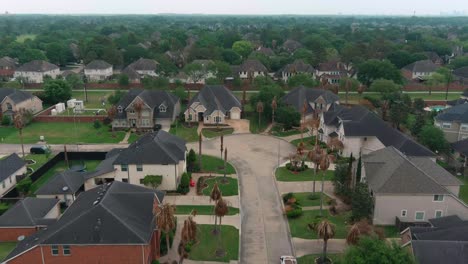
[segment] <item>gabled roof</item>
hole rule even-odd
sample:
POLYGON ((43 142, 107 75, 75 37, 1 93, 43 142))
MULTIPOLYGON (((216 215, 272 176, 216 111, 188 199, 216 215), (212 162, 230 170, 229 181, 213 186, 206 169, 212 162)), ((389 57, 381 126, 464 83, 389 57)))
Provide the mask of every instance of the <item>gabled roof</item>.
POLYGON ((442 263, 459 264, 466 264, 468 259, 468 242, 464 241, 426 241, 416 240, 411 242, 412 251, 418 263, 425 264, 438 264, 442 263))
POLYGON ((426 157, 408 157, 411 162, 430 176, 439 184, 443 186, 448 186, 463 185, 463 183, 446 170, 430 159, 426 157))
MULTIPOLYGON (((397 194, 425 194, 429 195, 440 194, 449 194, 448 190, 441 186, 437 179, 433 179, 434 173, 418 166, 412 162, 408 157, 393 147, 386 147, 386 148, 375 151, 362 157, 363 163, 366 173, 366 180, 371 189, 376 193, 397 194)), ((449 177, 447 174, 443 176, 449 177)))
POLYGON ((161 204, 164 197, 164 192, 125 183, 115 181, 92 189, 79 195, 77 199, 64 213, 57 222, 48 226, 47 230, 40 231, 20 242, 17 246, 6 258, 8 260, 38 245, 70 244, 77 245, 94 245, 98 244, 107 245, 146 245, 150 242, 153 232, 156 228, 153 207, 155 201, 161 204))
MULTIPOLYGON (((447 216, 438 218, 429 219, 428 221, 433 227, 438 228, 448 228, 453 227, 464 224, 464 222, 459 216, 455 215, 449 215, 451 216, 447 216)), ((468 222, 465 223, 468 224, 468 222)))
POLYGON ((441 121, 453 122, 468 123, 468 104, 461 104, 442 110, 435 118, 436 120, 441 121))
POLYGON ((464 156, 468 156, 468 138, 466 138, 466 139, 455 142, 451 144, 452 148, 456 151, 464 155, 464 156))
POLYGON ((43 60, 33 60, 35 61, 27 62, 15 70, 18 72, 46 72, 58 69, 60 68, 58 66, 43 60))
POLYGON ((155 90, 130 89, 129 91, 121 100, 117 105, 117 107, 122 107, 123 109, 122 114, 117 111, 116 118, 121 119, 126 118, 126 113, 125 109, 138 97, 147 105, 152 109, 156 118, 172 118, 173 114, 175 110, 175 105, 179 102, 179 98, 173 94, 167 91, 155 90), (163 102, 167 107, 166 112, 160 112, 158 108, 163 102))
POLYGON ((239 71, 242 72, 268 72, 268 69, 258 60, 252 59, 248 59, 245 61, 239 67, 239 71))
POLYGON ((4 67, 15 68, 17 64, 16 60, 13 59, 9 57, 5 56, 5 57, 0 58, 0 67, 4 67))
POLYGON ((185 140, 161 130, 157 132, 148 133, 133 143, 126 149, 122 150, 115 160, 113 164, 164 164, 162 165, 171 164, 178 164, 180 161, 185 160, 186 144, 185 140))
POLYGON ((346 71, 344 64, 339 61, 335 60, 330 60, 332 61, 329 61, 321 63, 317 66, 317 70, 323 72, 333 72, 346 71))
MULTIPOLYGON (((281 99, 281 102, 294 108, 299 112, 302 112, 305 101, 309 103, 313 103, 315 101, 320 97, 324 99, 327 104, 331 104, 334 103, 339 102, 339 97, 335 94, 330 91, 316 88, 309 88, 302 86, 300 86, 293 89, 281 99)), ((309 110, 313 112, 312 108, 309 110)))
POLYGON ((435 64, 430 60, 421 60, 410 64, 403 67, 403 69, 407 70, 411 72, 434 72, 441 66, 439 66, 435 64))
POLYGON ((464 66, 466 67, 463 67, 456 69, 453 71, 453 75, 456 76, 466 78, 468 78, 468 66, 464 66))
POLYGON ((85 70, 102 70, 107 69, 112 67, 112 65, 102 60, 93 60, 93 61, 86 65, 85 70))
POLYGON ((275 54, 273 50, 270 48, 261 46, 256 50, 254 52, 265 55, 266 56, 274 56, 275 54))
POLYGON ((127 77, 131 80, 141 79, 140 78, 140 74, 133 68, 129 66, 128 66, 123 70, 122 70, 121 74, 127 75, 127 77))
POLYGON ((291 39, 287 39, 283 44, 283 48, 287 50, 289 52, 293 52, 298 49, 301 48, 302 48, 302 44, 297 41, 291 39))
POLYGON ((367 137, 372 136, 376 137, 386 146, 392 146, 394 147, 406 155, 411 156, 417 156, 432 157, 436 155, 428 149, 401 132, 391 127, 378 116, 364 107, 360 106, 356 106, 348 110, 343 111, 337 115, 344 130, 345 137, 367 137))
POLYGON ((4 181, 6 179, 26 165, 26 163, 15 153, 13 153, 5 158, 0 160, 0 182, 4 181))
POLYGON ((313 73, 314 71, 314 69, 311 65, 306 63, 302 60, 295 60, 292 64, 288 64, 281 70, 282 72, 291 73, 313 73))
POLYGON ((0 88, 0 103, 7 97, 9 97, 14 103, 18 103, 37 97, 31 93, 27 91, 11 88, 0 88))
POLYGON ((159 63, 157 61, 150 59, 141 58, 136 61, 130 64, 128 67, 132 68, 136 71, 155 71, 157 68, 159 63))
POLYGON ((233 107, 237 107, 241 109, 242 105, 239 100, 229 89, 224 86, 220 85, 207 85, 200 90, 190 101, 189 106, 196 102, 200 103, 202 105, 206 108, 205 114, 210 115, 213 111, 218 110, 224 113, 231 110, 233 107))
POLYGON ((68 171, 60 172, 54 175, 52 179, 38 189, 35 194, 38 195, 48 195, 69 194, 75 194, 83 185, 85 180, 84 178, 85 172, 78 172, 70 170, 66 170, 68 171))
POLYGON ((44 217, 51 211, 51 209, 59 203, 59 199, 39 198, 28 197, 24 199, 19 201, 12 207, 2 215, 0 217, 0 227, 33 227, 37 226, 42 225, 44 217))

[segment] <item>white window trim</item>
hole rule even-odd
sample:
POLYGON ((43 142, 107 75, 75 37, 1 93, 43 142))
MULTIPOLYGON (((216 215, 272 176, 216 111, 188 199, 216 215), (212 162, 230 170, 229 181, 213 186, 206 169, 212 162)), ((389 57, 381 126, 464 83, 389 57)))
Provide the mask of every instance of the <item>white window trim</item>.
POLYGON ((118 108, 117 108, 119 113, 122 113, 123 111, 123 107, 122 106, 118 106, 118 108))
POLYGON ((440 217, 443 217, 443 210, 435 210, 434 216, 436 219, 437 217, 438 219, 437 214, 439 211, 441 213, 440 217))
POLYGON ((451 125, 453 124, 450 123, 442 123, 442 128, 449 129, 451 129, 451 125))
POLYGON ((433 198, 433 202, 443 202, 444 200, 444 195, 438 195, 434 195, 433 198), (442 197, 442 200, 438 200, 434 199, 436 198, 436 196, 438 197, 442 197))
POLYGON ((416 210, 414 219, 417 221, 424 221, 425 217, 425 211, 417 211, 416 210), (423 218, 421 219, 417 219, 417 215, 418 213, 422 213, 423 214, 423 218))
POLYGON ((407 217, 408 215, 408 213, 406 209, 402 209, 404 210, 401 210, 401 212, 400 216, 403 217, 407 217), (404 212, 405 215, 403 215, 404 212))
POLYGON ((159 111, 162 112, 166 112, 167 111, 167 107, 163 105, 159 106, 159 111))
POLYGON ((58 246, 59 245, 52 245, 51 248, 51 255, 54 256, 59 256, 60 250, 58 246), (54 246, 57 252, 58 253, 54 254, 54 246))
POLYGON ((64 256, 70 256, 71 254, 71 249, 69 245, 63 245, 62 248, 62 252, 64 256), (65 246, 69 247, 68 248, 68 253, 69 251, 68 255, 66 252, 65 254, 65 246))

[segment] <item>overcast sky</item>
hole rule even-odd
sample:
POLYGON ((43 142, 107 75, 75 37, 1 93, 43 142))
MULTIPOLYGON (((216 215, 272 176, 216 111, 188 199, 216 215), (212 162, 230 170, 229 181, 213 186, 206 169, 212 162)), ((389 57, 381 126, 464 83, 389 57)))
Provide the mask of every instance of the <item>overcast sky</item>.
POLYGON ((438 15, 442 12, 451 13, 455 11, 468 13, 468 0, 132 0, 128 1, 118 0, 0 0, 0 10, 7 11, 11 13, 72 14, 154 14, 161 13, 198 14, 314 14, 345 14, 412 15, 415 10, 418 15, 438 15))

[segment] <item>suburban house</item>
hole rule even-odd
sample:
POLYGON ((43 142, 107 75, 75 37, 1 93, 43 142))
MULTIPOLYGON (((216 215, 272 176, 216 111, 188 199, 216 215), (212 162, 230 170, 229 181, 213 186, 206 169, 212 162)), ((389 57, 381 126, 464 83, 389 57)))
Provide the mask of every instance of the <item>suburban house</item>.
POLYGON ((420 60, 403 67, 402 69, 402 73, 405 78, 409 80, 413 80, 416 79, 421 80, 425 80, 433 74, 440 66, 435 64, 430 60, 420 60))
POLYGON ((468 66, 466 66, 454 70, 452 74, 453 74, 453 79, 458 82, 462 85, 468 85, 468 66))
POLYGON ((468 103, 468 89, 465 89, 461 95, 458 99, 450 100, 446 102, 446 108, 452 107, 458 105, 468 103))
POLYGON ((128 66, 122 70, 120 74, 122 75, 126 75, 128 77, 129 81, 129 83, 141 83, 141 78, 142 76, 134 69, 128 66))
POLYGON ((161 232, 156 225, 156 215, 153 210, 163 201, 164 193, 156 190, 119 182, 112 182, 82 193, 78 198, 63 214, 57 221, 51 224, 45 229, 27 237, 18 243, 14 250, 8 254, 3 263, 13 264, 20 263, 49 263, 53 264, 66 263, 138 263, 149 264, 159 258, 159 244, 161 232))
POLYGON ((360 153, 365 154, 387 147, 392 146, 408 156, 417 156, 434 158, 435 154, 425 147, 416 142, 408 136, 393 128, 385 122, 376 114, 361 106, 355 106, 351 108, 344 107, 340 105, 335 105, 321 116, 319 132, 319 139, 323 142, 327 143, 332 138, 336 137, 343 143, 344 147, 341 151, 341 155, 348 156, 352 153, 355 157, 360 155, 360 153))
POLYGON ((438 218, 428 220, 429 226, 411 226, 402 232, 402 238, 403 246, 407 247, 414 256, 418 263, 431 264, 447 263, 460 264, 466 263, 468 258, 468 221, 464 221, 456 215, 452 215, 444 217, 438 218))
POLYGON ((163 125, 163 129, 168 129, 170 125, 178 116, 180 112, 180 101, 178 97, 167 91, 155 90, 149 90, 131 89, 121 100, 116 106, 117 111, 112 124, 113 128, 118 129, 136 128, 144 130, 152 130, 157 123, 163 125))
POLYGON ((21 111, 27 111, 33 113, 37 113, 43 109, 42 102, 38 97, 27 91, 10 88, 0 88, 0 116, 4 115, 8 115, 12 118, 16 112, 21 111))
POLYGON ((361 182, 367 183, 374 201, 373 224, 378 225, 394 225, 397 219, 401 222, 413 223, 424 222, 431 218, 436 218, 456 214, 468 221, 468 205, 458 198, 461 182, 431 159, 426 157, 413 157, 405 155, 394 147, 390 146, 362 156, 361 182))
POLYGON ((275 56, 275 55, 274 51, 270 48, 262 46, 258 47, 255 51, 252 52, 254 53, 261 54, 265 56, 270 57, 275 56))
POLYGON ((435 52, 425 52, 426 57, 435 64, 439 66, 443 65, 444 64, 444 60, 435 52))
POLYGON ((143 186, 143 178, 148 175, 159 175, 163 176, 161 185, 157 188, 160 190, 176 190, 180 182, 182 174, 186 172, 186 142, 182 139, 161 130, 157 132, 148 133, 142 137, 125 149, 118 149, 110 152, 105 160, 100 165, 95 172, 91 172, 85 176, 85 189, 88 190, 104 183, 114 181, 120 181, 143 186))
POLYGON ((301 121, 302 122, 312 119, 315 115, 317 118, 319 114, 325 112, 334 104, 339 104, 339 97, 335 94, 327 90, 314 88, 307 88, 303 86, 300 86, 293 89, 280 100, 284 104, 292 107, 302 115, 304 106, 308 107, 304 117, 306 119, 301 121))
POLYGON ((468 138, 468 104, 459 104, 452 107, 442 110, 435 118, 435 126, 440 128, 444 133, 446 139, 450 142, 454 142, 468 138))
POLYGON ((54 79, 60 75, 60 69, 58 66, 43 60, 35 60, 24 64, 16 69, 14 74, 14 78, 20 79, 26 83, 43 83, 44 77, 48 76, 54 79))
POLYGON ((343 78, 348 77, 350 76, 349 71, 345 64, 339 61, 333 60, 334 61, 330 61, 323 63, 319 63, 319 64, 316 69, 315 76, 322 80, 326 80, 329 84, 339 84, 340 80, 343 78))
POLYGON ((303 46, 300 42, 290 39, 289 39, 285 41, 282 46, 282 49, 289 53, 293 53, 298 49, 302 48, 303 46))
POLYGON ((198 92, 190 101, 187 109, 184 113, 186 122, 202 122, 206 124, 225 124, 227 119, 241 119, 242 105, 238 98, 225 86, 217 85, 207 85, 198 92))
POLYGON ((181 68, 185 65, 186 61, 186 57, 183 52, 177 51, 168 51, 163 54, 174 63, 177 67, 181 68))
POLYGON ((468 166, 468 138, 465 138, 465 139, 451 143, 451 149, 453 150, 453 154, 454 158, 458 160, 463 168, 468 166))
POLYGON ((85 66, 84 70, 84 74, 87 80, 93 82, 101 81, 109 79, 113 74, 113 66, 110 64, 102 60, 94 60, 85 66))
POLYGON ((35 193, 37 198, 52 198, 59 199, 61 203, 65 204, 67 206, 71 205, 76 199, 76 198, 81 191, 84 191, 84 175, 88 173, 69 170, 61 172, 54 175, 53 178, 48 181, 38 189, 35 193))
POLYGON ((144 77, 145 76, 157 77, 158 75, 156 71, 157 71, 159 63, 157 61, 150 59, 141 58, 127 66, 137 72, 140 76, 144 77))
POLYGON ((22 159, 15 153, 14 153, 0 160, 0 197, 4 196, 7 193, 16 186, 17 181, 17 177, 25 175, 27 171, 26 162, 22 159))
POLYGON ((8 80, 14 76, 15 70, 18 65, 18 61, 9 57, 5 56, 5 57, 0 58, 0 80, 8 81, 8 80))
POLYGON ((281 79, 285 82, 287 82, 289 78, 298 74, 307 74, 313 76, 315 72, 315 70, 311 65, 306 63, 302 60, 295 60, 292 64, 287 64, 284 68, 280 70, 281 75, 281 79))
POLYGON ((44 199, 31 197, 27 197, 15 203, 10 209, 0 216, 0 241, 5 242, 17 242, 25 237, 33 234, 39 230, 45 228, 50 224, 56 221, 60 215, 60 210, 59 201, 56 199, 44 199))
POLYGON ((186 72, 182 71, 179 72, 169 80, 172 83, 179 81, 182 83, 189 84, 205 84, 207 79, 214 78, 216 77, 216 72, 211 69, 210 68, 211 65, 214 65, 214 61, 210 60, 193 60, 191 64, 197 64, 201 66, 201 67, 200 71, 198 71, 194 72, 194 76, 197 76, 197 79, 194 79, 191 74, 189 76, 186 72))
POLYGON ((237 68, 238 73, 237 71, 238 76, 242 79, 254 79, 259 76, 267 76, 268 74, 268 70, 260 61, 253 59, 248 59, 237 68))

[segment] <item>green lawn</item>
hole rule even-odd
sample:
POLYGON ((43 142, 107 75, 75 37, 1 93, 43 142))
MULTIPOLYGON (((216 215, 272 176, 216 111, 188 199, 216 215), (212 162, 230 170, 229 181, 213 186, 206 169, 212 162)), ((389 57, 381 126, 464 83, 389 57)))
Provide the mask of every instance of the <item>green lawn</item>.
MULTIPOLYGON (((310 168, 296 174, 289 170, 285 167, 281 167, 276 170, 275 174, 278 181, 284 181, 288 182, 293 181, 311 181, 315 180, 318 181, 322 180, 322 177, 323 172, 319 170, 318 174, 315 174, 315 173, 314 169, 310 168)), ((334 175, 334 171, 329 170, 325 172, 325 176, 323 178, 326 181, 330 181, 333 179, 334 175)))
MULTIPOLYGON (((202 171, 205 172, 209 172, 223 174, 224 172, 224 168, 223 170, 224 165, 224 161, 220 158, 212 156, 206 155, 202 155, 202 171)), ((233 166, 228 162, 227 161, 227 165, 226 172, 228 174, 235 174, 236 172, 233 166)), ((228 161, 229 159, 229 152, 228 154, 228 161)))
MULTIPOLYGON (((425 100, 445 100, 445 93, 433 93, 430 96, 428 92, 418 92, 416 93, 408 93, 412 99, 421 98, 425 100)), ((349 94, 348 97, 348 102, 351 103, 358 103, 360 98, 362 99, 366 96, 377 98, 379 98, 379 94, 377 94, 373 93, 373 94, 366 93, 361 97, 357 94, 349 94)), ((449 93, 448 96, 448 100, 452 100, 456 99, 460 97, 461 92, 459 93, 449 93)), ((345 101, 345 94, 339 93, 340 101, 344 103, 345 101)))
MULTIPOLYGON (((297 147, 301 142, 304 142, 305 146, 306 149, 310 150, 315 146, 315 142, 316 142, 315 136, 306 137, 304 133, 304 137, 305 136, 301 141, 301 139, 297 139, 290 142, 292 144, 297 147)), ((327 147, 325 143, 319 141, 320 146, 323 148, 327 147)))
MULTIPOLYGON (((176 208, 176 214, 182 215, 186 215, 191 214, 192 210, 196 210, 198 215, 213 215, 214 206, 208 205, 177 205, 176 208)), ((232 215, 239 214, 239 208, 229 207, 229 210, 228 215, 232 215)))
MULTIPOLYGON (((322 254, 313 254, 309 255, 306 255, 299 258, 297 258, 298 264, 311 264, 315 263, 315 259, 322 256, 322 254)), ((340 258, 340 254, 327 254, 327 257, 331 259, 333 263, 337 263, 338 262, 340 258)))
POLYGON ((170 133, 177 136, 182 138, 188 142, 195 142, 199 140, 199 136, 197 132, 198 124, 195 123, 190 126, 187 124, 181 124, 176 121, 177 125, 178 126, 173 127, 171 126, 169 133, 170 133))
POLYGON ((15 248, 17 243, 15 242, 1 242, 0 245, 0 260, 2 260, 15 248))
MULTIPOLYGON (((107 126, 103 126, 99 129, 95 129, 92 123, 82 123, 78 122, 74 123, 57 123, 33 122, 23 129, 24 144, 33 144, 39 141, 40 136, 44 136, 47 143, 50 144, 63 144, 86 143, 119 143, 123 138, 126 132, 114 132, 114 137, 107 126)), ((17 129, 13 127, 2 127, 0 130, 0 142, 3 143, 19 144, 20 142, 17 129)))
MULTIPOLYGON (((293 193, 297 203, 301 206, 303 207, 312 206, 320 206, 320 198, 312 200, 308 197, 313 193, 311 192, 304 192, 300 193, 293 193)), ((331 200, 331 198, 325 194, 323 194, 324 196, 324 204, 325 206, 329 205, 326 203, 331 200)), ((316 192, 317 197, 320 197, 320 192, 316 192)))
POLYGON ((216 235, 216 236, 212 234, 212 230, 214 229, 214 225, 197 225, 199 233, 197 235, 198 239, 198 243, 193 246, 190 253, 188 258, 192 260, 201 261, 215 261, 228 262, 231 260, 238 260, 239 246, 239 230, 232 226, 228 226, 222 225, 220 234, 216 235), (215 253, 218 248, 225 250, 225 257, 217 257, 215 253))
POLYGON ((202 131, 203 136, 207 138, 212 138, 219 137, 222 135, 228 135, 233 133, 234 129, 232 128, 222 128, 216 129, 218 128, 203 128, 202 131))
POLYGON ((258 117, 258 113, 254 113, 250 112, 251 113, 246 113, 245 118, 246 120, 247 118, 250 122, 250 132, 256 134, 262 133, 268 126, 269 125, 271 120, 266 120, 263 116, 261 120, 260 127, 259 124, 258 117))
MULTIPOLYGON (((295 237, 307 239, 317 239, 318 237, 315 231, 309 230, 307 224, 312 223, 316 216, 320 216, 320 210, 312 210, 310 211, 303 211, 303 215, 297 218, 292 219, 288 219, 289 226, 290 228, 292 237, 295 237)), ((323 210, 325 216, 331 223, 335 224, 335 231, 336 233, 334 238, 341 239, 345 239, 348 231, 347 223, 350 213, 340 214, 342 215, 331 216, 328 210, 323 210)))
POLYGON ((208 179, 204 182, 209 185, 207 187, 203 189, 203 194, 207 196, 209 196, 213 188, 214 183, 218 181, 218 186, 223 196, 231 196, 238 195, 238 183, 237 179, 229 177, 226 177, 228 181, 227 185, 223 183, 223 178, 225 177, 220 176, 221 177, 216 177, 209 179, 208 179))
POLYGON ((459 194, 459 198, 463 200, 464 202, 468 204, 468 178, 466 177, 465 177, 462 176, 457 178, 462 181, 465 184, 460 186, 459 194))
MULTIPOLYGON (((35 193, 40 187, 52 178, 55 174, 66 170, 67 168, 65 161, 60 161, 53 167, 45 173, 37 180, 31 185, 30 193, 31 195, 35 193)), ((101 161, 97 160, 91 160, 89 161, 83 161, 85 162, 87 171, 94 171, 101 161)), ((68 162, 70 162, 70 166, 77 165, 81 165, 82 160, 72 160, 68 162)))
POLYGON ((17 42, 22 43, 26 41, 28 39, 33 40, 38 36, 35 34, 22 34, 18 36, 17 35, 16 40, 17 42))
POLYGON ((87 90, 87 97, 88 101, 86 101, 85 100, 85 95, 84 90, 74 90, 72 93, 72 98, 85 101, 86 102, 84 102, 85 106, 85 108, 94 109, 105 109, 110 108, 110 106, 107 101, 107 98, 115 92, 111 91, 97 91, 87 90), (102 101, 104 101, 105 105, 102 104, 102 101))
MULTIPOLYGON (((27 165, 35 171, 48 161, 45 154, 30 154, 25 156, 26 159, 31 159, 35 161, 37 162, 35 164, 27 165)), ((51 158, 54 156, 52 155, 51 154, 49 158, 51 158)), ((25 152, 30 152, 27 150, 25 150, 25 152)))
POLYGON ((274 125, 271 131, 272 136, 283 137, 300 134, 302 132, 298 129, 290 129, 292 130, 283 131, 283 126, 281 125, 275 124, 277 125, 274 125))
POLYGON ((132 132, 130 135, 129 140, 128 138, 128 143, 130 144, 138 140, 142 135, 138 135, 138 134, 132 132))

